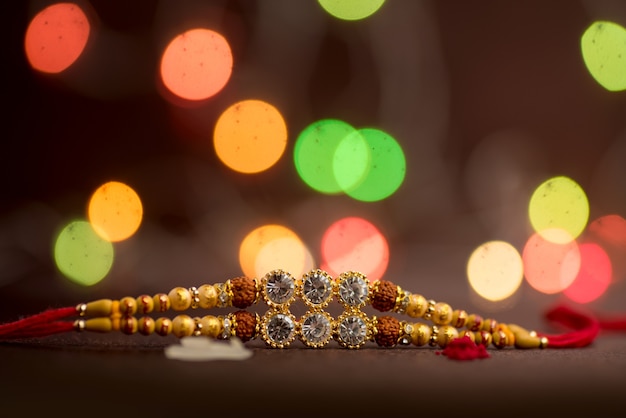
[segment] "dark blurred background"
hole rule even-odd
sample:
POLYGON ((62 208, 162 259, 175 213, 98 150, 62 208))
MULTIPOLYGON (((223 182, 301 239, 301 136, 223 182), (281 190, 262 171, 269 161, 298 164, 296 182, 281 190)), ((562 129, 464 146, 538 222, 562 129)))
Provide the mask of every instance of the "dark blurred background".
MULTIPOLYGON (((23 51, 23 38, 30 19, 50 2, 33 0, 5 4, 9 38, 5 40, 4 129, 1 170, 0 247, 0 311, 4 319, 50 306, 100 297, 165 291, 173 286, 218 281, 241 274, 237 251, 243 236, 257 225, 272 222, 291 226, 319 259, 319 242, 326 227, 339 216, 363 216, 376 224, 389 242, 390 256, 386 278, 415 291, 473 309, 497 309, 472 297, 465 275, 467 256, 482 242, 502 238, 521 250, 530 232, 527 217, 528 198, 540 181, 563 174, 577 180, 590 200, 590 219, 606 214, 626 215, 626 93, 605 91, 589 74, 581 57, 580 36, 593 21, 605 19, 626 25, 626 3, 618 1, 387 1, 376 14, 360 22, 341 21, 325 13, 316 1, 81 1, 92 17, 97 36, 89 45, 92 51, 60 75, 41 74, 30 68, 23 51), (407 162, 407 175, 400 189, 387 200, 369 203, 316 193, 299 179, 292 160, 294 138, 312 121, 333 117, 356 125, 383 128, 402 144, 407 162), (116 246, 116 259, 110 275, 95 287, 82 287, 66 281, 55 267, 50 247, 61 224, 84 215, 87 200, 95 188, 112 179, 132 185, 143 201, 144 221, 136 236, 116 246), (182 108, 166 101, 156 83, 159 57, 169 37, 197 23, 211 27, 229 39, 233 52, 233 75, 223 91, 196 108, 182 108), (284 156, 269 170, 251 176, 231 171, 216 158, 210 133, 217 117, 230 103, 250 97, 268 101, 283 113, 290 136, 284 156)), ((501 310, 541 308, 558 296, 541 295, 524 285, 517 297, 501 310)), ((621 307, 626 290, 620 276, 597 307, 621 307)))

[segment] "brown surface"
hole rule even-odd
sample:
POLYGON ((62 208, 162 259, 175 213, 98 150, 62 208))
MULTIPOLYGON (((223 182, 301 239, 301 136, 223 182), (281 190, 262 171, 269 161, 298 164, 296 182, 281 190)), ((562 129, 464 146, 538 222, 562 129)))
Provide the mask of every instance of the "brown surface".
POLYGON ((406 348, 384 349, 371 346, 357 351, 337 348, 313 349, 294 347, 281 350, 267 349, 252 341, 253 357, 243 361, 184 362, 166 359, 161 349, 163 345, 178 342, 158 338, 101 336, 91 339, 80 335, 31 344, 0 344, 0 354, 3 385, 0 410, 25 417, 52 411, 93 417, 118 416, 169 416, 175 414, 215 416, 375 416, 383 413, 387 416, 495 416, 518 417, 541 416, 621 416, 626 378, 626 337, 605 336, 590 348, 573 350, 490 350, 491 358, 466 362, 450 360, 429 348, 406 348))

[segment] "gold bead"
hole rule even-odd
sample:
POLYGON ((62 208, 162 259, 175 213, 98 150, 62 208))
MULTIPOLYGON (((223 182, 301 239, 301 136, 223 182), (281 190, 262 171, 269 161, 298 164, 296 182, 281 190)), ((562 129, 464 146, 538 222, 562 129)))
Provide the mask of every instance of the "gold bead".
POLYGON ((137 304, 135 298, 131 297, 125 297, 119 300, 119 310, 122 315, 134 315, 136 311, 137 307, 137 304))
POLYGON ((509 345, 508 341, 508 337, 507 333, 503 330, 496 330, 492 335, 492 342, 495 347, 501 349, 509 345))
POLYGON ((407 315, 414 318, 421 318, 425 314, 428 304, 427 300, 421 295, 417 294, 409 294, 409 300, 406 312, 407 315))
POLYGON ((217 304, 218 293, 216 288, 212 285, 206 284, 198 287, 199 306, 204 309, 209 309, 214 308, 217 304))
POLYGON ((496 320, 489 318, 488 319, 484 319, 482 325, 481 329, 490 333, 494 333, 497 329, 498 323, 496 320))
POLYGON ((483 319, 480 315, 473 314, 469 315, 468 320, 466 325, 467 329, 471 330, 472 331, 479 331, 482 329, 483 319))
POLYGON ((125 334, 131 335, 137 332, 138 324, 137 325, 137 320, 135 317, 131 316, 125 316, 121 318, 120 323, 120 330, 125 334))
POLYGON ((460 332, 459 336, 461 337, 465 337, 467 336, 474 344, 476 341, 475 333, 469 330, 464 330, 460 332))
POLYGON ((449 324, 457 328, 463 328, 466 324, 468 319, 468 315, 466 311, 462 310, 454 310, 452 314, 452 318, 449 324))
POLYGON ((434 324, 439 325, 447 325, 451 322, 452 318, 452 309, 450 305, 443 302, 439 302, 434 305, 432 314, 431 319, 434 324))
POLYGON ((475 333, 475 343, 487 347, 492 343, 492 334, 489 333, 485 331, 480 331, 475 333))
POLYGON ((155 330, 155 323, 154 319, 148 316, 142 316, 138 321, 138 332, 142 334, 143 335, 148 335, 152 334, 155 330))
POLYGON ((153 298, 153 304, 155 312, 165 312, 170 309, 171 305, 170 300, 167 294, 161 293, 157 293, 153 298))
POLYGON ((433 325, 431 329, 431 332, 428 344, 429 344, 429 346, 435 347, 438 343, 439 326, 433 325))
POLYGON ((412 343, 417 346, 421 346, 425 345, 429 342, 431 333, 431 329, 428 325, 421 323, 417 323, 412 326, 411 337, 412 343))
POLYGON ((512 331, 506 324, 500 323, 499 323, 496 329, 496 333, 500 331, 505 333, 506 335, 507 346, 513 346, 515 343, 515 335, 512 331))
POLYGON ((190 316, 182 314, 184 315, 177 315, 172 321, 172 334, 179 338, 190 336, 192 335, 195 329, 195 321, 190 316))
POLYGON ((175 311, 183 311, 187 309, 191 306, 192 300, 191 294, 187 288, 181 287, 175 287, 169 292, 168 297, 170 301, 171 305, 171 309, 175 311))
POLYGON ((191 287, 187 290, 189 290, 191 298, 191 305, 190 305, 192 309, 197 309, 199 306, 199 300, 200 302, 199 296, 199 292, 197 288, 195 287, 191 287))
POLYGON ((435 310, 435 306, 437 302, 431 299, 432 300, 428 300, 426 310, 423 316, 423 318, 427 320, 431 320, 435 310))
POLYGON ((458 333, 457 329, 448 325, 444 325, 439 327, 437 338, 437 343, 441 348, 445 348, 449 342, 458 337, 458 333))
POLYGON ((155 331, 158 335, 165 336, 169 335, 172 331, 172 322, 169 318, 161 317, 162 318, 158 318, 155 322, 155 331))
POLYGON ((540 338, 540 341, 539 348, 543 349, 548 347, 549 341, 547 337, 544 336, 540 338))
POLYGON ((202 317, 200 322, 202 325, 201 334, 212 338, 216 338, 221 335, 223 326, 222 327, 222 322, 218 317, 210 315, 202 317))
POLYGON ((137 308, 137 312, 143 314, 147 314, 152 312, 154 308, 154 302, 153 298, 148 295, 139 295, 136 300, 137 308))

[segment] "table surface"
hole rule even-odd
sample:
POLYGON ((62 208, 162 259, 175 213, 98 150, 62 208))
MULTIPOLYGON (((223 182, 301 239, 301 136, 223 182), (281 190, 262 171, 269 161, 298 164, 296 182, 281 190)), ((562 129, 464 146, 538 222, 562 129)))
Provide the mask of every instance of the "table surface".
POLYGON ((573 416, 621 416, 626 379, 626 339, 623 335, 604 333, 588 348, 547 350, 489 349, 490 358, 459 362, 437 353, 441 350, 429 347, 380 348, 371 343, 358 350, 342 349, 332 343, 324 349, 308 349, 298 342, 285 349, 266 349, 261 340, 253 340, 246 345, 253 355, 245 360, 185 361, 166 358, 163 348, 180 342, 175 338, 137 335, 72 333, 43 339, 0 343, 0 360, 3 385, 0 410, 25 416, 54 411, 65 411, 86 416, 165 416, 171 413, 200 414, 209 416, 282 415, 319 416, 325 414, 335 416, 406 415, 469 416, 500 415, 508 417, 554 414, 573 416))

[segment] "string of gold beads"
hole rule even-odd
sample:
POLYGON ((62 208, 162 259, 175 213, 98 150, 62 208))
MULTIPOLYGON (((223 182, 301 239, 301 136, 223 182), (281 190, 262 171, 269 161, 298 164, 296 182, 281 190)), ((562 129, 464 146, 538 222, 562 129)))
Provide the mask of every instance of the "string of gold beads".
MULTIPOLYGON (((340 279, 352 276, 364 281, 365 276, 355 272, 346 272, 334 280, 331 296, 316 305, 310 300, 306 300, 302 290, 302 282, 297 283, 296 288, 284 303, 273 301, 264 287, 267 282, 268 275, 289 275, 281 270, 274 270, 261 280, 239 277, 220 283, 202 285, 198 287, 174 287, 167 293, 158 293, 152 296, 144 294, 137 297, 123 297, 119 301, 104 299, 78 305, 76 309, 79 316, 91 318, 76 320, 75 329, 104 332, 120 331, 126 334, 156 335, 181 337, 202 335, 214 338, 227 339, 235 335, 246 341, 259 335, 260 321, 258 315, 249 313, 243 309, 263 300, 269 305, 270 311, 288 313, 289 304, 298 296, 310 307, 310 312, 322 312, 334 294, 339 300, 338 284, 340 279), (154 319, 147 314, 161 313, 171 310, 177 312, 211 308, 236 307, 242 310, 227 315, 192 316, 182 313, 172 318, 162 317, 154 319), (135 314, 144 315, 135 319, 135 314)), ((421 323, 400 322, 390 317, 370 318, 372 331, 368 331, 368 339, 386 347, 402 344, 424 345, 444 347, 455 338, 466 336, 477 344, 501 348, 512 346, 523 348, 532 347, 544 347, 548 342, 516 326, 508 326, 490 318, 486 319, 459 309, 453 310, 449 304, 437 301, 406 291, 389 281, 379 279, 369 284, 358 306, 348 306, 345 301, 340 301, 348 311, 360 312, 361 304, 370 304, 373 308, 382 312, 391 311, 432 322, 431 326, 421 323)), ((327 343, 309 343, 303 340, 307 346, 318 348, 327 343)), ((306 274, 328 275, 317 269, 306 274)), ((354 347, 349 344, 341 344, 350 348, 360 348, 360 343, 354 347)), ((269 344, 278 348, 289 344, 269 344)))

